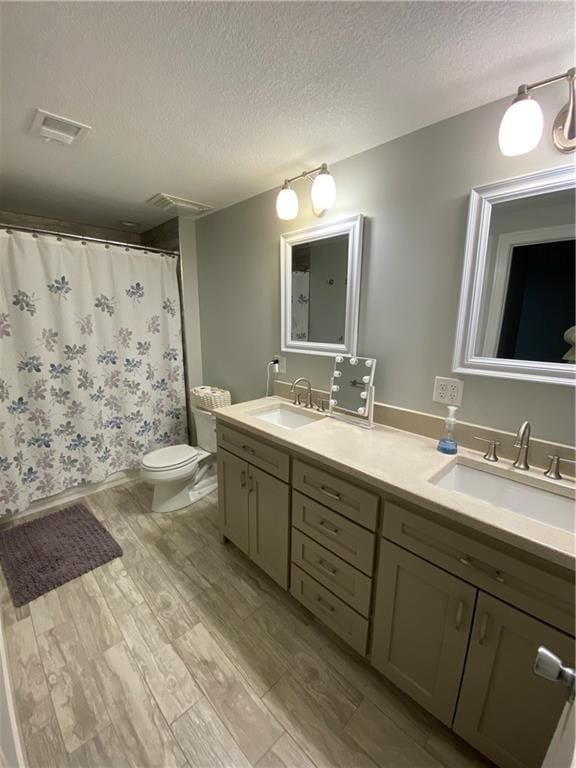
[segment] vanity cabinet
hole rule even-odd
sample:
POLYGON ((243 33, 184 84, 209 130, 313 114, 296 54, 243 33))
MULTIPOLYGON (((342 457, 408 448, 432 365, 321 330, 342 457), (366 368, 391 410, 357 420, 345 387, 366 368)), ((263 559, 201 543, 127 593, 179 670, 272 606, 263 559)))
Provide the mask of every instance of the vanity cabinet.
POLYGON ((453 729, 466 740, 502 768, 540 768, 568 694, 566 687, 537 677, 532 670, 539 646, 543 645, 571 666, 574 662, 574 642, 572 638, 488 595, 480 593, 476 610, 469 651, 453 729))
POLYGON ((219 449, 218 454, 218 467, 220 530, 222 536, 231 541, 246 554, 249 555, 249 498, 247 488, 248 464, 247 462, 226 451, 219 449))
POLYGON ((539 768, 567 697, 567 689, 533 675, 533 665, 540 644, 546 647, 571 667, 574 663, 574 574, 520 550, 503 546, 497 539, 408 503, 386 498, 352 476, 321 463, 219 423, 218 428, 220 531, 278 583, 385 676, 501 768, 539 768))
POLYGON ((450 726, 454 715, 468 644, 477 592, 475 588, 393 544, 383 539, 380 550, 371 660, 374 666, 446 725, 450 726))
POLYGON ((219 447, 218 457, 220 527, 222 536, 231 541, 284 589, 288 588, 289 536, 290 522, 290 489, 287 484, 223 449, 219 447))

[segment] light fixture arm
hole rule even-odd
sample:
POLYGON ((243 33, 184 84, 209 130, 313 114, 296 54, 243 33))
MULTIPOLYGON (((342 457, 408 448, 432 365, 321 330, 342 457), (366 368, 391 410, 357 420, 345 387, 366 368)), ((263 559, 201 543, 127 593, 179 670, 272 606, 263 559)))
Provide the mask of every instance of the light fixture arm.
POLYGON ((327 165, 328 164, 324 163, 320 166, 310 170, 306 170, 295 176, 291 178, 285 179, 284 183, 289 184, 293 182, 307 178, 310 180, 312 179, 312 174, 318 173, 322 171, 327 171, 327 165))
POLYGON ((518 95, 522 92, 524 93, 549 85, 559 82, 565 79, 568 80, 573 80, 576 75, 576 68, 571 68, 564 73, 529 84, 524 84, 518 88, 518 95))

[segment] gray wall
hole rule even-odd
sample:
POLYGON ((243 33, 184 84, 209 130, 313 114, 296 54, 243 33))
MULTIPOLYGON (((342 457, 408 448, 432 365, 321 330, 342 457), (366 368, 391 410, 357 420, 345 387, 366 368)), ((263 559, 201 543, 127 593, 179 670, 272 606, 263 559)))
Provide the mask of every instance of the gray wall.
MULTIPOLYGON (((462 267, 469 191, 471 187, 569 162, 553 149, 549 138, 551 120, 565 98, 565 88, 549 88, 537 94, 546 116, 545 135, 538 150, 519 158, 505 158, 498 152, 497 139, 498 122, 508 102, 498 102, 438 123, 330 166, 337 182, 338 200, 328 219, 363 213, 366 217, 361 295, 361 311, 358 354, 377 357, 376 392, 379 402, 432 413, 444 413, 431 399, 434 375, 450 375, 462 267)), ((236 401, 264 395, 266 362, 280 349, 280 296, 279 234, 315 224, 308 200, 308 184, 297 183, 302 213, 295 222, 279 222, 274 207, 277 190, 272 190, 196 221, 204 383, 228 387, 236 401)), ((531 419, 537 437, 569 443, 574 443, 574 395, 568 387, 500 380, 466 375, 460 419, 513 431, 524 417, 531 419)), ((326 388, 331 367, 330 358, 289 354, 286 379, 307 374, 314 386, 326 388)))

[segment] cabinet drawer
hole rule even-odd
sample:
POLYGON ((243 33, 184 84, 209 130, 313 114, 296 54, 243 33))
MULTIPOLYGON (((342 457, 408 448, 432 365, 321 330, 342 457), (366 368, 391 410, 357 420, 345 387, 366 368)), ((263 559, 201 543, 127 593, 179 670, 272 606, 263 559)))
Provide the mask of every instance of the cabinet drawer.
POLYGON ((288 455, 267 444, 218 423, 217 428, 218 445, 232 453, 246 460, 251 464, 285 481, 289 481, 290 459, 288 455))
POLYGON ((368 621, 349 607, 298 567, 294 563, 291 567, 291 594, 307 608, 362 655, 366 655, 366 649, 368 633, 368 621))
POLYGON ((308 496, 316 500, 365 527, 371 530, 376 530, 378 522, 378 507, 379 497, 331 474, 296 460, 293 467, 293 486, 308 496))
POLYGON ((369 617, 372 580, 361 573, 328 550, 315 542, 296 529, 292 530, 292 562, 305 571, 364 616, 369 617))
POLYGON ((295 527, 366 574, 371 575, 373 571, 375 543, 375 534, 361 527, 297 492, 293 490, 292 503, 292 522, 295 527))
POLYGON ((386 503, 384 510, 383 536, 399 544, 484 590, 569 633, 574 634, 574 585, 572 580, 560 578, 475 540, 391 503, 386 503))

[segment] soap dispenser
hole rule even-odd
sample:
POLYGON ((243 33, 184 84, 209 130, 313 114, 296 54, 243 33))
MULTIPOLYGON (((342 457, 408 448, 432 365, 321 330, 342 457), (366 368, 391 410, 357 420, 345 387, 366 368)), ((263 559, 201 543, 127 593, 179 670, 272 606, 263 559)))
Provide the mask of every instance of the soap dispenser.
POLYGON ((446 418, 442 435, 438 443, 437 450, 445 454, 453 455, 457 453, 458 447, 455 435, 456 418, 455 414, 458 406, 452 405, 448 405, 448 415, 446 418))

